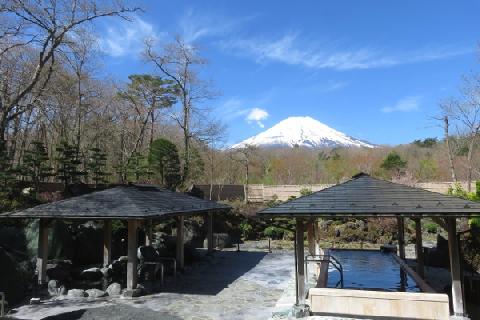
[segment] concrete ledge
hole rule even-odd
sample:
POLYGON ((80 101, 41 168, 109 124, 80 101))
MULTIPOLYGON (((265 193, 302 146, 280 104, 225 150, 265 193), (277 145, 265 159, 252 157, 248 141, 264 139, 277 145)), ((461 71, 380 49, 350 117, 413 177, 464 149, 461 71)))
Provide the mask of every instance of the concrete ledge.
POLYGON ((310 308, 313 313, 317 315, 335 315, 389 319, 404 319, 445 320, 449 319, 449 302, 447 294, 422 293, 370 291, 343 289, 319 288, 313 288, 309 290, 310 308))

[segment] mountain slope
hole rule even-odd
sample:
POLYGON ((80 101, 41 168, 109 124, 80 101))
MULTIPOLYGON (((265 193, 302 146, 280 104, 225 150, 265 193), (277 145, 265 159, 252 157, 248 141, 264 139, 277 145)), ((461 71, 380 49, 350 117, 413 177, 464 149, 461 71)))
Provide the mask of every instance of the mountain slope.
POLYGON ((353 138, 326 125, 310 117, 290 117, 280 122, 274 126, 261 133, 232 146, 231 148, 242 148, 248 145, 259 147, 292 147, 296 146, 313 148, 332 147, 361 147, 374 148, 374 145, 358 139, 353 138))

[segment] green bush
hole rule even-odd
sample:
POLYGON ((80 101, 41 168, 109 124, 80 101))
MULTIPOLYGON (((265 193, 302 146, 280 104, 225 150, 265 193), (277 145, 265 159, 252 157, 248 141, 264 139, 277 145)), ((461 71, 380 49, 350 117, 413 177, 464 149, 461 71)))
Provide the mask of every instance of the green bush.
POLYGON ((429 222, 425 224, 425 229, 426 229, 428 233, 437 233, 438 228, 437 224, 436 224, 432 222, 429 222))
POLYGON ((251 236, 253 229, 252 225, 247 222, 248 221, 244 221, 240 223, 239 227, 241 231, 242 235, 242 236, 244 239, 248 239, 251 236))
POLYGON ((478 217, 473 217, 468 220, 468 222, 471 228, 478 228, 476 229, 480 228, 480 217, 476 216, 478 217))
POLYGON ((278 200, 278 197, 275 193, 272 197, 272 200, 267 201, 266 203, 267 207, 273 207, 277 205, 282 203, 282 201, 278 200))
POLYGON ((313 193, 311 189, 309 188, 305 187, 301 189, 300 192, 301 196, 305 196, 309 195, 313 193))
POLYGON ((283 229, 276 227, 272 226, 268 226, 270 227, 265 228, 263 232, 265 236, 274 239, 282 239, 284 235, 285 231, 283 229))

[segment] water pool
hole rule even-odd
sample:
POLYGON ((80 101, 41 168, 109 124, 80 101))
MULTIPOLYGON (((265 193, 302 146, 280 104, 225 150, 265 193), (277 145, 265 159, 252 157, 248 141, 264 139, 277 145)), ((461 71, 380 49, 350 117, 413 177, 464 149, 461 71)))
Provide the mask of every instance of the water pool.
MULTIPOLYGON (((344 283, 344 288, 385 291, 396 291, 419 292, 421 291, 414 280, 406 273, 394 259, 391 253, 383 253, 378 251, 358 250, 338 250, 332 249, 329 254, 333 256, 343 265, 344 283)), ((340 279, 339 271, 330 266, 328 277, 328 287, 335 288, 340 279)))

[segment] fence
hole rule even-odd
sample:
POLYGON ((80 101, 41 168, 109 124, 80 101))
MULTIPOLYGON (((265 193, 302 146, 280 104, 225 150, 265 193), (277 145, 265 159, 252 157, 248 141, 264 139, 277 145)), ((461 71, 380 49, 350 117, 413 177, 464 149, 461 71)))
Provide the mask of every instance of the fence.
MULTIPOLYGON (((302 189, 308 189, 314 192, 316 192, 332 186, 332 184, 295 185, 274 185, 252 184, 247 186, 241 185, 214 185, 212 191, 212 200, 245 200, 245 193, 248 193, 248 201, 252 203, 262 203, 274 200, 287 201, 291 196, 300 197, 302 189)), ((429 191, 441 193, 447 193, 448 189, 454 184, 451 182, 429 182, 427 183, 417 183, 415 186, 429 191)), ((209 199, 210 185, 195 185, 194 188, 201 191, 199 195, 206 199, 209 199)), ((462 187, 467 190, 467 182, 461 182, 462 187)), ((472 183, 471 188, 472 192, 476 190, 475 183, 472 183)))

